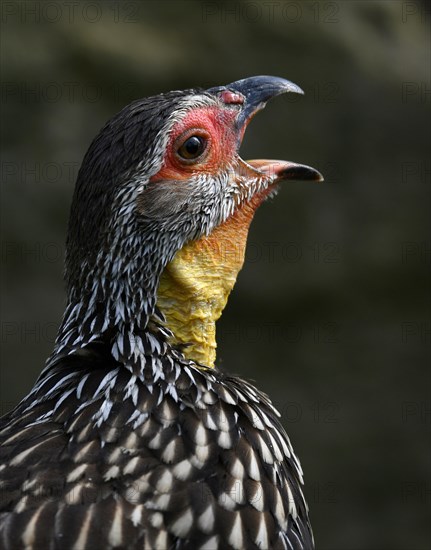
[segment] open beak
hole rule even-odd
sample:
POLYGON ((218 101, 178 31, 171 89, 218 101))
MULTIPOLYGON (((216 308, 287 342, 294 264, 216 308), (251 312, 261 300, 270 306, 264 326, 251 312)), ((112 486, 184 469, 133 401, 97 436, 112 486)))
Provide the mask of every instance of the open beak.
MULTIPOLYGON (((236 81, 225 86, 209 89, 208 92, 218 95, 225 103, 241 104, 241 108, 236 121, 241 141, 245 130, 252 117, 265 106, 269 100, 284 93, 292 92, 302 94, 304 93, 300 87, 289 81, 279 77, 269 76, 256 76, 236 81)), ((272 183, 276 183, 287 180, 320 182, 324 180, 322 174, 312 167, 287 161, 261 159, 248 161, 244 163, 262 175, 270 176, 272 183)))

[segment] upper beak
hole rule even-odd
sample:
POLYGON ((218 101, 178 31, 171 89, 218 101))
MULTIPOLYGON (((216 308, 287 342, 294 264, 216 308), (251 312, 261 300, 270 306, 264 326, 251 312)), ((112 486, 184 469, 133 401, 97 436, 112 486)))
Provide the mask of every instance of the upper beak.
POLYGON ((208 92, 221 95, 223 100, 230 102, 242 103, 242 108, 237 121, 239 127, 241 127, 258 111, 264 108, 267 102, 271 99, 283 93, 292 92, 302 94, 304 93, 300 87, 289 81, 280 77, 266 76, 255 76, 233 82, 224 86, 209 89, 208 92), (237 96, 237 100, 229 101, 229 96, 223 92, 232 92, 237 96), (242 95, 242 101, 238 100, 242 95))
MULTIPOLYGON (((260 110, 263 109, 269 100, 284 93, 291 92, 302 94, 304 93, 299 86, 283 78, 271 76, 256 76, 239 80, 227 85, 209 89, 208 92, 218 96, 227 104, 241 104, 241 109, 236 120, 241 139, 249 120, 260 110)), ((275 180, 294 180, 323 181, 323 176, 316 170, 308 166, 285 161, 256 160, 248 162, 255 169, 266 174, 271 174, 275 180)))

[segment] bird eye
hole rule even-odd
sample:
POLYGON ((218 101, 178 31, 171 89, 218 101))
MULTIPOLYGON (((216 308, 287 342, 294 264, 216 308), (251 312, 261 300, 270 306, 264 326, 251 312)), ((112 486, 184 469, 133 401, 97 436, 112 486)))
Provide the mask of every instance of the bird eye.
POLYGON ((201 136, 196 135, 192 135, 185 140, 180 146, 177 151, 177 153, 181 159, 188 161, 194 160, 200 157, 206 148, 207 142, 205 138, 201 136))

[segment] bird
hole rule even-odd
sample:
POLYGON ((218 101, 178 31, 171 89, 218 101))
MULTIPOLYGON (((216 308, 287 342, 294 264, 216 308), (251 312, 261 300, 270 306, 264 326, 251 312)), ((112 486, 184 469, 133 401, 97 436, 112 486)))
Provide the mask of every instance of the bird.
POLYGON ((250 119, 271 99, 285 93, 303 93, 300 87, 279 76, 252 76, 221 86, 173 91, 134 101, 108 121, 88 147, 78 174, 70 214, 66 244, 65 275, 67 302, 52 354, 28 395, 0 421, 1 461, 0 547, 6 549, 237 549, 267 549, 310 550, 315 546, 303 489, 303 472, 277 412, 269 397, 252 384, 217 367, 215 327, 242 266, 250 223, 258 207, 276 192, 282 182, 291 180, 322 181, 323 177, 315 168, 287 161, 263 159, 244 161, 238 151, 250 119))

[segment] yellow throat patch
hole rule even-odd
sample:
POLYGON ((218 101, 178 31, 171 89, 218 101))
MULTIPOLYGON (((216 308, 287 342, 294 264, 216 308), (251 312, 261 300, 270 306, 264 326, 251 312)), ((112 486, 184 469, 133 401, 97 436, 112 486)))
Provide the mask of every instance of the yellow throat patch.
POLYGON ((215 324, 221 315, 239 272, 243 265, 248 231, 257 203, 250 201, 237 210, 227 221, 214 229, 210 235, 188 243, 176 253, 173 259, 166 267, 161 275, 157 297, 157 305, 166 317, 166 324, 174 334, 173 343, 180 344, 188 344, 183 351, 186 357, 206 367, 214 367, 216 356, 216 343, 215 324))

